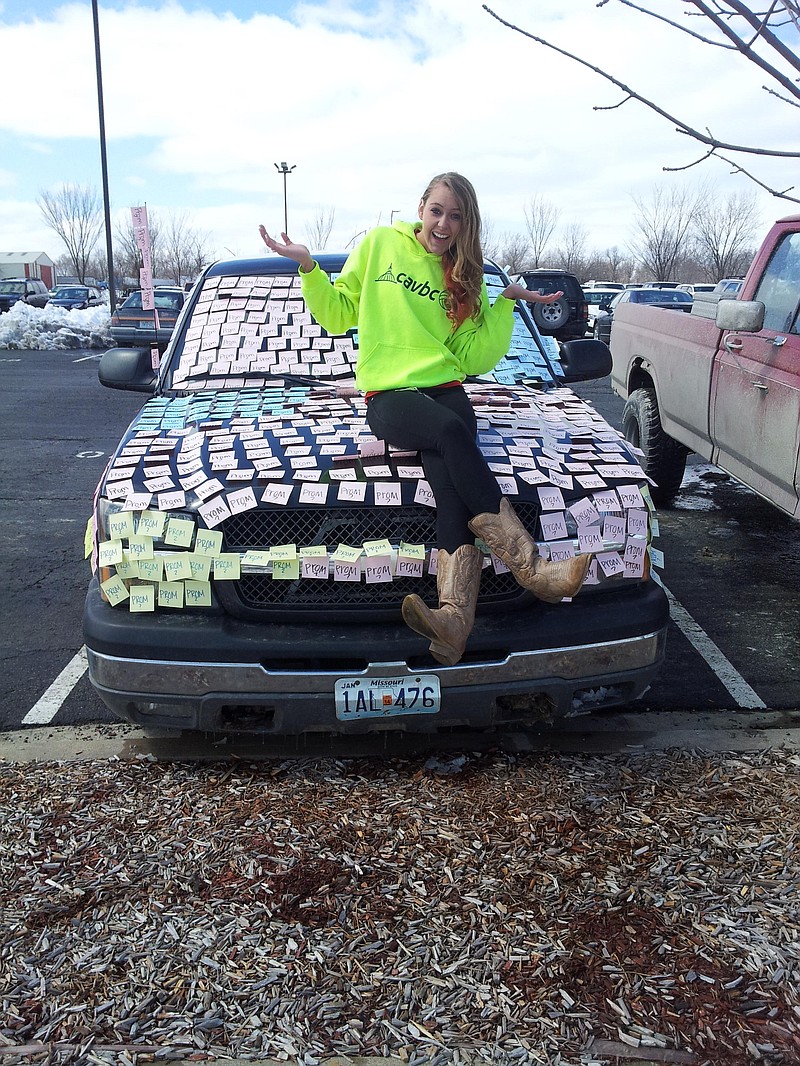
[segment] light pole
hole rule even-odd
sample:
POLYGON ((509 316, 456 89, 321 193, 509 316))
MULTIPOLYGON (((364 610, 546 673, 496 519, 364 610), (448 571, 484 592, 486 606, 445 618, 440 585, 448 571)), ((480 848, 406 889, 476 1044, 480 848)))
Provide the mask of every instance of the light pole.
POLYGON ((92 0, 92 6, 95 52, 101 158, 101 170, 103 193, 107 263, 110 305, 110 311, 114 312, 116 305, 116 286, 113 267, 113 253, 110 216, 110 205, 107 164, 104 111, 99 30, 99 24, 97 0, 92 0))
POLYGON ((390 227, 393 223, 393 219, 395 213, 396 214, 400 213, 400 209, 392 209, 390 213, 390 227))
POLYGON ((295 169, 296 165, 288 166, 286 162, 274 163, 275 168, 283 175, 284 203, 284 233, 288 232, 288 217, 287 194, 287 188, 286 179, 288 174, 295 169))

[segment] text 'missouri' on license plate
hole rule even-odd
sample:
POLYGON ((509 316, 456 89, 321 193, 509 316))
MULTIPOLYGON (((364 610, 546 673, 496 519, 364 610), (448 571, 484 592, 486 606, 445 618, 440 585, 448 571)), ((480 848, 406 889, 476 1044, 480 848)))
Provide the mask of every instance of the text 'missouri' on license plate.
POLYGON ((440 689, 439 678, 435 675, 412 675, 398 678, 342 678, 336 680, 334 690, 337 719, 344 721, 365 718, 386 717, 396 715, 437 713, 440 709, 440 689))

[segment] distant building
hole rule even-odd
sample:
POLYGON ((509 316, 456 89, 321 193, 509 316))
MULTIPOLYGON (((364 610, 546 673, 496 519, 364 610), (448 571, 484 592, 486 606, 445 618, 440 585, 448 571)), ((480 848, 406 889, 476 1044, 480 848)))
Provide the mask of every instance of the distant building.
POLYGON ((0 252, 0 278, 40 278, 49 289, 53 287, 56 279, 55 272, 55 264, 46 253, 39 251, 25 251, 21 252, 0 252))

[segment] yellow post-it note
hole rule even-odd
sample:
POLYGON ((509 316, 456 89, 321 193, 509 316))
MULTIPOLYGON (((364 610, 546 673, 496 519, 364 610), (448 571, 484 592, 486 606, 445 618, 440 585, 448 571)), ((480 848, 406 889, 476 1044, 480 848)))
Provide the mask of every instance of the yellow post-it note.
POLYGON ((133 585, 130 589, 129 611, 133 613, 142 612, 151 612, 155 610, 155 587, 150 585, 133 585))
POLYGON ((109 540, 101 542, 98 547, 98 565, 102 568, 116 565, 118 563, 123 561, 123 554, 122 541, 118 539, 109 540))
POLYGON ((200 555, 211 557, 219 556, 221 551, 222 545, 223 535, 221 530, 212 530, 198 529, 195 542, 195 552, 200 555))
POLYGON ((177 553, 174 555, 163 557, 164 569, 164 575, 167 581, 178 581, 188 579, 192 579, 192 573, 188 555, 185 553, 177 553))
POLYGON ((330 557, 335 562, 339 562, 352 564, 359 560, 362 553, 362 548, 340 544, 336 550, 330 557))
POLYGON ((165 581, 158 584, 158 603, 159 607, 175 608, 182 608, 184 605, 184 587, 181 582, 173 581, 165 581))
POLYGON ((183 519, 172 517, 168 519, 164 537, 165 543, 172 546, 191 547, 195 528, 194 522, 188 519, 183 519))
POLYGON ((191 570, 191 580, 198 582, 204 582, 208 580, 212 561, 211 557, 199 555, 195 553, 191 553, 188 557, 191 570))
POLYGON ((84 537, 84 558, 88 558, 92 554, 94 539, 94 517, 91 515, 87 521, 84 537))
POLYGON ((140 575, 137 561, 130 558, 129 554, 123 550, 123 561, 116 563, 116 568, 117 576, 124 579, 138 578, 140 575))
POLYGON ((246 551, 244 555, 241 559, 241 563, 247 567, 258 567, 266 569, 271 561, 270 551, 251 550, 246 551))
POLYGON ((213 575, 216 580, 238 580, 241 575, 240 556, 235 553, 222 553, 213 559, 213 575))
POLYGON ((148 536, 136 535, 128 537, 128 553, 129 557, 136 560, 152 558, 154 553, 153 543, 153 538, 148 536))
POLYGON ((272 562, 285 562, 292 561, 297 559, 297 548, 295 544, 280 545, 272 546, 269 553, 272 562))
POLYGON ((327 547, 324 545, 313 545, 311 546, 306 546, 301 548, 299 554, 303 557, 310 557, 327 556, 327 547))
POLYGON ((293 580, 299 578, 300 568, 300 560, 295 555, 295 559, 288 559, 284 560, 280 559, 273 560, 272 565, 272 575, 274 580, 293 580))
POLYGON ((112 606, 116 606, 118 604, 129 598, 129 592, 123 580, 118 576, 114 576, 101 583, 101 587, 112 606))
POLYGON ((424 561, 425 557, 425 544, 411 544, 401 541, 398 551, 398 555, 410 559, 416 559, 424 561))
POLYGON ((138 575, 141 579, 154 582, 160 582, 163 578, 164 571, 163 566, 163 558, 159 556, 155 556, 152 558, 139 560, 137 565, 138 575))
POLYGON ((363 545, 364 552, 368 558, 375 557, 381 557, 390 556, 392 552, 392 547, 390 541, 384 538, 384 539, 365 541, 363 545))
POLYGON ((184 583, 185 599, 185 606, 212 606, 211 586, 209 581, 188 581, 184 583))
POLYGON ((108 528, 113 539, 120 539, 131 536, 134 532, 133 512, 127 511, 123 511, 110 514, 108 518, 108 528))
POLYGON ((154 511, 147 509, 139 514, 136 533, 141 536, 149 536, 157 539, 162 536, 166 524, 167 518, 166 512, 158 511, 154 511))

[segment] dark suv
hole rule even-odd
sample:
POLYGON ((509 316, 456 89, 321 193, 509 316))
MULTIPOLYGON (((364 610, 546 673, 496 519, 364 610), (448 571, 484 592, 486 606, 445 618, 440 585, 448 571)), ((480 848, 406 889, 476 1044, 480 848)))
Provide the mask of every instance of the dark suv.
POLYGON ((0 312, 9 311, 14 304, 21 301, 31 306, 44 307, 49 301, 49 291, 42 280, 34 278, 13 278, 0 280, 0 312))
POLYGON ((564 270, 539 268, 521 273, 517 279, 531 289, 536 290, 543 294, 562 291, 564 295, 557 301, 550 304, 530 304, 532 313, 537 326, 542 334, 555 336, 560 342, 583 338, 588 331, 588 303, 578 278, 573 274, 564 270))

